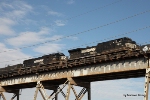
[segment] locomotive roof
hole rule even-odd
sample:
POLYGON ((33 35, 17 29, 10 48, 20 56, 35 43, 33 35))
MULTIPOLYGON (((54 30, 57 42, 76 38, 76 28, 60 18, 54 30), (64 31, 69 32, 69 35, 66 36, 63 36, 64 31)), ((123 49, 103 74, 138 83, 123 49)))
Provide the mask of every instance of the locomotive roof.
POLYGON ((34 58, 25 60, 22 62, 30 61, 31 60, 35 60, 43 58, 41 57, 37 57, 39 58, 34 58))
MULTIPOLYGON (((123 38, 113 39, 115 40, 122 39, 131 40, 132 42, 132 39, 128 37, 121 37, 123 38)), ((110 41, 112 41, 111 39, 110 41)))
MULTIPOLYGON (((60 52, 56 53, 54 53, 47 55, 43 55, 46 56, 52 56, 50 55, 54 56, 57 55, 64 56, 64 54, 60 52)), ((42 57, 43 57, 43 56, 42 55, 42 57)))
POLYGON ((80 51, 84 49, 85 48, 75 48, 77 49, 68 50, 68 52, 80 51))
POLYGON ((72 52, 79 51, 90 48, 97 47, 95 46, 90 46, 92 47, 87 46, 86 48, 78 48, 70 50, 68 50, 68 52, 72 52))
POLYGON ((123 39, 124 40, 128 40, 133 41, 131 38, 127 37, 121 37, 123 38, 118 38, 116 39, 103 42, 99 43, 98 44, 110 42, 117 40, 123 39))

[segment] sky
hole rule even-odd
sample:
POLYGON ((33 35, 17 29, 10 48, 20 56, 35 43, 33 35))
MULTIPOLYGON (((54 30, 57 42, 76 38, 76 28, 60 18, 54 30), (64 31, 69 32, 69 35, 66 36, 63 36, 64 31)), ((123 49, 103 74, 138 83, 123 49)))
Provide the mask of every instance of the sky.
MULTIPOLYGON (((68 51, 69 50, 74 48, 90 46, 94 46, 98 43, 122 37, 128 37, 132 39, 138 43, 136 44, 150 44, 149 34, 150 28, 150 1, 146 0, 81 0, 44 0, 0 0, 0 68, 10 65, 18 64, 23 62, 23 60, 33 58, 52 53, 59 52, 63 52, 67 56, 69 56, 68 51)), ((130 94, 128 93, 137 94, 144 94, 144 77, 140 78, 126 79, 95 82, 91 82, 92 94, 92 100, 113 100, 119 100, 117 99, 126 100, 140 100, 144 98, 142 96, 130 97, 124 97, 123 94, 130 94)), ((21 100, 26 100, 25 96, 26 97, 33 99, 35 88, 31 89, 26 89, 22 91, 21 100)), ((6 94, 9 99, 13 94, 6 94)), ((41 100, 41 96, 38 94, 38 100, 41 100)), ((88 98, 84 97, 83 99, 85 100, 88 98)))

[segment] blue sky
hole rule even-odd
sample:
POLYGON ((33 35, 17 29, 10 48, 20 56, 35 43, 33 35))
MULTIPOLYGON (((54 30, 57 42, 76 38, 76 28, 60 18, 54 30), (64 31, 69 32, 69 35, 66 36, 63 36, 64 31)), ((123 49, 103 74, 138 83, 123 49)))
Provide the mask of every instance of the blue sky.
MULTIPOLYGON (((21 63, 25 59, 29 59, 29 57, 33 57, 42 56, 42 55, 56 52, 62 52, 69 56, 67 51, 71 48, 83 47, 96 45, 97 43, 122 37, 129 37, 136 41, 137 43, 141 44, 150 43, 149 35, 150 27, 150 1, 146 0, 83 0, 51 0, 47 1, 37 0, 0 0, 0 63, 0 67, 3 67, 9 65, 21 63)), ((122 80, 108 81, 92 83, 92 100, 112 100, 116 100, 120 99, 125 100, 141 100, 143 97, 130 97, 126 98, 121 95, 129 93, 137 94, 139 93, 144 94, 144 78, 137 78, 135 79, 126 79, 122 80), (109 88, 103 88, 107 86, 109 88)), ((20 100, 25 100, 23 97, 27 95, 29 90, 24 90, 20 100)), ((30 94, 34 93, 34 88, 33 90, 30 94)), ((7 96, 10 97, 10 95, 7 96)))

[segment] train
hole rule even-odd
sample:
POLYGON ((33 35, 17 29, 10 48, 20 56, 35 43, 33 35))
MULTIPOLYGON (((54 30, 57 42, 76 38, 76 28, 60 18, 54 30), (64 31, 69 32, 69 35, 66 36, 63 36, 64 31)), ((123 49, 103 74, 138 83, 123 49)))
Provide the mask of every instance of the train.
POLYGON ((141 46, 137 45, 137 43, 130 38, 126 37, 121 37, 123 38, 120 38, 104 42, 100 43, 99 43, 95 46, 87 47, 83 48, 79 48, 68 50, 69 54, 69 57, 64 54, 60 52, 54 53, 48 55, 44 55, 40 57, 26 60, 23 61, 23 64, 18 64, 10 66, 4 67, 5 68, 0 68, 0 79, 5 78, 13 77, 21 75, 30 74, 36 74, 44 72, 53 70, 57 70, 65 68, 81 66, 91 64, 99 63, 109 61, 111 61, 115 59, 121 59, 126 57, 137 56, 141 54, 148 53, 150 53, 150 45, 143 45, 141 46))

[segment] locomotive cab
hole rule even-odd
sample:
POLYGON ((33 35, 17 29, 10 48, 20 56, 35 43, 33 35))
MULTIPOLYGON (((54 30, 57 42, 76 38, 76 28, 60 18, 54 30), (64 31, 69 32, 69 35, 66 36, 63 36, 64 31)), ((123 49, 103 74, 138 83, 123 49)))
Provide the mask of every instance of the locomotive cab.
POLYGON ((81 50, 85 48, 78 48, 76 49, 68 50, 68 51, 70 55, 70 59, 73 59, 81 57, 81 50))

